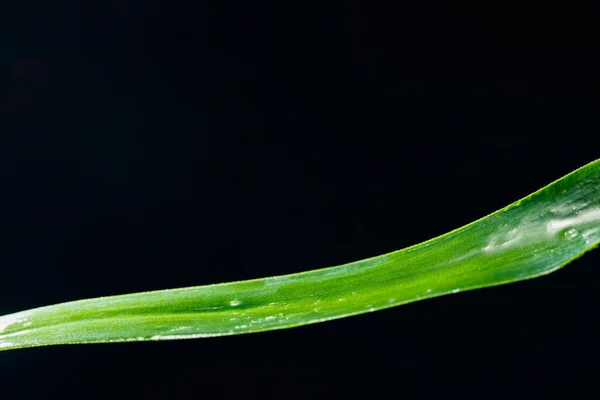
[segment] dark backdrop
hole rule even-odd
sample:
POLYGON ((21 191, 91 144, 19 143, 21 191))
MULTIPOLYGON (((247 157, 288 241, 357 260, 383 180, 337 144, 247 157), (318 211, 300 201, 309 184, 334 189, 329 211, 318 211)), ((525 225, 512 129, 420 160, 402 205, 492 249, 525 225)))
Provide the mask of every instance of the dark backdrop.
MULTIPOLYGON (((177 2, 111 0, 99 2, 22 0, 0 4, 0 314, 76 299, 269 276, 340 264, 396 250, 457 228, 530 193, 600 155, 595 139, 600 129, 594 20, 598 10, 556 9, 464 4, 400 6, 395 2, 271 1, 215 1, 177 2)), ((600 252, 592 252, 563 270, 541 279, 434 299, 384 311, 291 330, 203 340, 39 348, 0 353, 0 391, 5 398, 332 398, 411 398, 508 395, 537 397, 594 387, 593 368, 600 362, 598 302, 600 252)))

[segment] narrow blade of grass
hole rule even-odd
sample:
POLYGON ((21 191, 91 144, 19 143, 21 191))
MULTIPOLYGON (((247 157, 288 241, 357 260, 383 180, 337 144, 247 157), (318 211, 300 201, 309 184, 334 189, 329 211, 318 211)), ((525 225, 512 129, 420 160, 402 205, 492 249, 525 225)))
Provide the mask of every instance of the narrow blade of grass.
POLYGON ((554 271, 600 244, 600 159, 556 181, 531 195, 479 220, 441 236, 402 250, 339 266, 282 276, 220 284, 89 299, 48 306, 0 317, 0 350, 60 344, 114 342, 195 338, 240 334, 294 327, 383 309, 433 297, 537 277, 554 271))

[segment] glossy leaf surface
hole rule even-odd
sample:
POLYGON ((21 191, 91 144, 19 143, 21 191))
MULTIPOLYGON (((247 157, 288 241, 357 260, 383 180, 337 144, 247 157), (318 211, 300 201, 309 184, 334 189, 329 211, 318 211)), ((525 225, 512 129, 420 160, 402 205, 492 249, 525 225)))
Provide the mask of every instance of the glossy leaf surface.
POLYGON ((0 317, 0 350, 57 344, 179 339, 231 335, 294 327, 378 310, 428 298, 537 277, 555 271, 600 243, 600 159, 583 167, 527 197, 475 222, 441 236, 402 250, 339 266, 282 276, 212 285, 81 300, 34 309, 0 317))

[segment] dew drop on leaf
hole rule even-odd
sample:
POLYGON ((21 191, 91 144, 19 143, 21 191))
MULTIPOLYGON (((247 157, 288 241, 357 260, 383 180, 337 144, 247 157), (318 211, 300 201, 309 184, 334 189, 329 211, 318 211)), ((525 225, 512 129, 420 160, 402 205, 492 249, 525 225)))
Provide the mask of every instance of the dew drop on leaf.
POLYGON ((567 239, 571 239, 575 238, 578 234, 577 230, 573 228, 568 230, 564 233, 564 237, 567 239))

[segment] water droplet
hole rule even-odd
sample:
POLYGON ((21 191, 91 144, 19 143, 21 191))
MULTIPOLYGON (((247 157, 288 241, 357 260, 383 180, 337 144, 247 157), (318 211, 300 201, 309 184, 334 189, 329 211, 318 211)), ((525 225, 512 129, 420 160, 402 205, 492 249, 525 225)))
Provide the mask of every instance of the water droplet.
POLYGON ((230 303, 230 305, 233 307, 238 306, 243 303, 241 301, 236 299, 237 300, 232 300, 230 303))
POLYGON ((576 229, 573 228, 568 230, 564 233, 564 237, 568 240, 574 238, 578 235, 578 233, 576 229))
POLYGON ((451 293, 456 293, 460 292, 460 289, 455 289, 451 291, 453 292, 451 293))
POLYGON ((268 316, 266 317, 265 318, 266 321, 274 320, 275 318, 275 316, 268 316))

